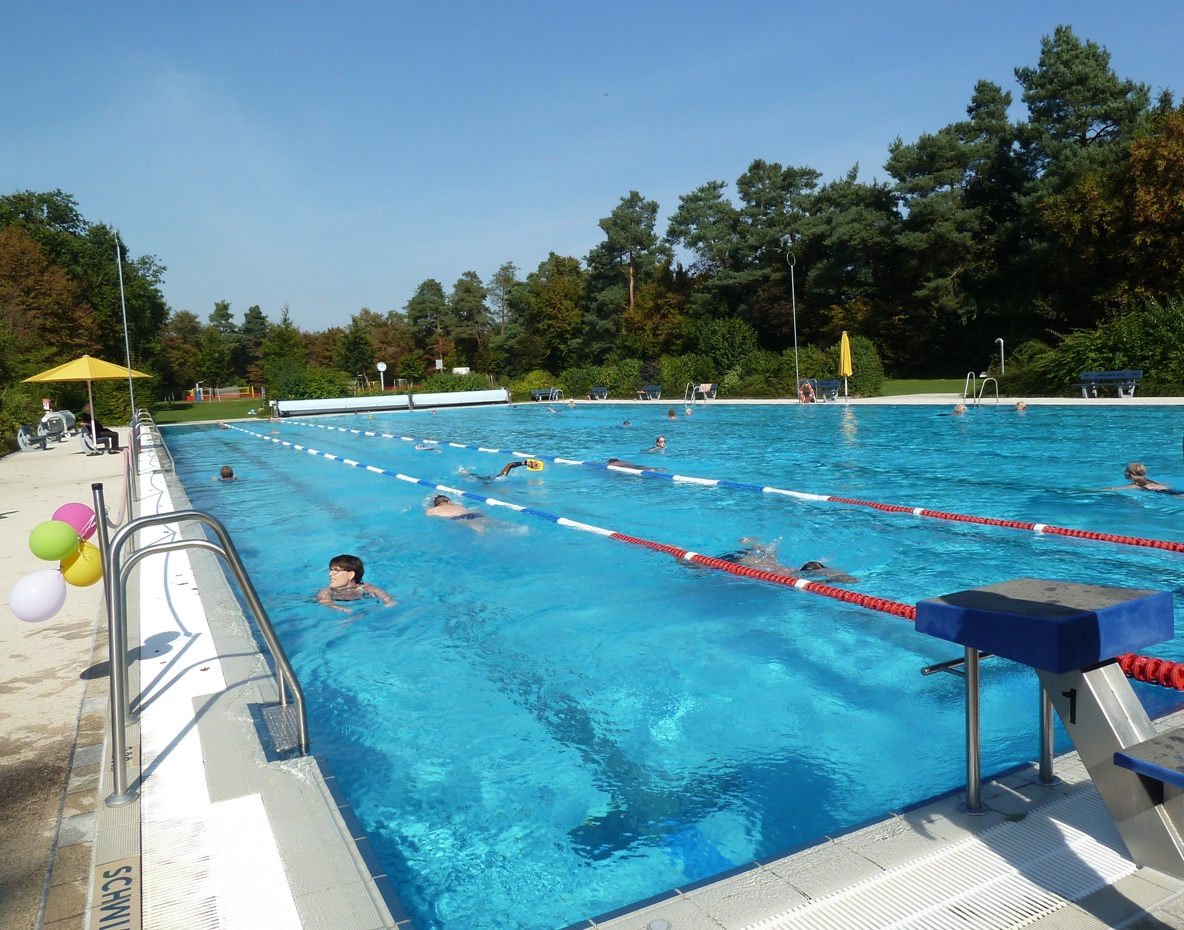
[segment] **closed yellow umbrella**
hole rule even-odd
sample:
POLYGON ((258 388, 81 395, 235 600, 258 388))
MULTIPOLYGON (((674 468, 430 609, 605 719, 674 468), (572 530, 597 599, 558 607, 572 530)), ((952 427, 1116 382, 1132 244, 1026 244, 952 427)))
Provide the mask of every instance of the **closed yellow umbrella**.
POLYGON ((844 380, 844 396, 847 397, 847 378, 853 375, 853 371, 850 344, 847 332, 845 331, 841 335, 839 367, 839 374, 844 380))
MULTIPOLYGON (((93 412, 93 400, 92 381, 97 380, 121 380, 127 378, 143 378, 152 376, 129 368, 85 355, 77 359, 25 379, 24 382, 65 382, 86 380, 88 388, 88 400, 93 412)), ((92 413, 91 430, 93 440, 97 441, 92 413)))

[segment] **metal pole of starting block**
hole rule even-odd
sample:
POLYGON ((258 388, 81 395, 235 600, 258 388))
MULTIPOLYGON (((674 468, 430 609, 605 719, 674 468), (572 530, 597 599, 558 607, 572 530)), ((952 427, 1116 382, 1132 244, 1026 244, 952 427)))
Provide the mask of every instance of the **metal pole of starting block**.
POLYGON ((964 813, 975 815, 986 813, 989 809, 981 804, 980 708, 979 710, 979 650, 968 646, 965 651, 966 755, 967 781, 966 802, 958 807, 964 813))
POLYGON ((1040 724, 1039 767, 1039 780, 1042 785, 1049 786, 1061 783, 1059 777, 1055 775, 1053 764, 1054 746, 1054 706, 1046 690, 1041 686, 1040 690, 1041 698, 1040 724))

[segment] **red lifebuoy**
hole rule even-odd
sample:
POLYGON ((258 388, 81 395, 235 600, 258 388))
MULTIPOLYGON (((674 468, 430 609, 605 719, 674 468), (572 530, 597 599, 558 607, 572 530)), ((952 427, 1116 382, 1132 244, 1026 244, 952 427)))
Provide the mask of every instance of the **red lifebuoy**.
POLYGON ((810 381, 803 381, 799 390, 799 401, 802 403, 815 403, 815 397, 814 390, 810 381))

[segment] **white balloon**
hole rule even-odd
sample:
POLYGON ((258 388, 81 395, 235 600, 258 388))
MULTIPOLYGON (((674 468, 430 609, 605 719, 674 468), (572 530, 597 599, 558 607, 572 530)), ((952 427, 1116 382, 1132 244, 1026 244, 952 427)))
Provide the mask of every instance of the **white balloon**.
POLYGON ((50 569, 34 572, 21 578, 14 586, 10 595, 10 607, 14 615, 22 621, 33 623, 40 622, 50 619, 60 611, 65 602, 67 591, 66 583, 60 570, 56 569, 50 569))

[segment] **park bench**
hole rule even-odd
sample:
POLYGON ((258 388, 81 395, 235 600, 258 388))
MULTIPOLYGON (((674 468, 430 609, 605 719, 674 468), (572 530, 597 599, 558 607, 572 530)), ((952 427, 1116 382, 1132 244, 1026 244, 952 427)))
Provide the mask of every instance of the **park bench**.
POLYGON ((563 393, 556 387, 542 389, 531 390, 532 400, 536 402, 545 401, 557 401, 561 399, 563 393))
POLYGON ((716 383, 701 383, 694 386, 693 397, 705 400, 716 398, 719 385, 716 383))
POLYGON ((1127 397, 1133 397, 1136 389, 1143 375, 1142 370, 1088 371, 1081 374, 1079 382, 1072 386, 1081 389, 1082 398, 1097 397, 1099 388, 1115 388, 1118 398, 1127 397))
POLYGON ((637 391, 639 400, 660 400, 662 389, 660 385, 647 385, 637 391))
POLYGON ((816 391, 817 399, 821 401, 829 400, 833 401, 837 400, 839 390, 842 384, 841 380, 823 380, 814 382, 816 391))
POLYGON ((589 388, 587 395, 588 400, 603 400, 607 399, 608 386, 595 386, 589 388))

